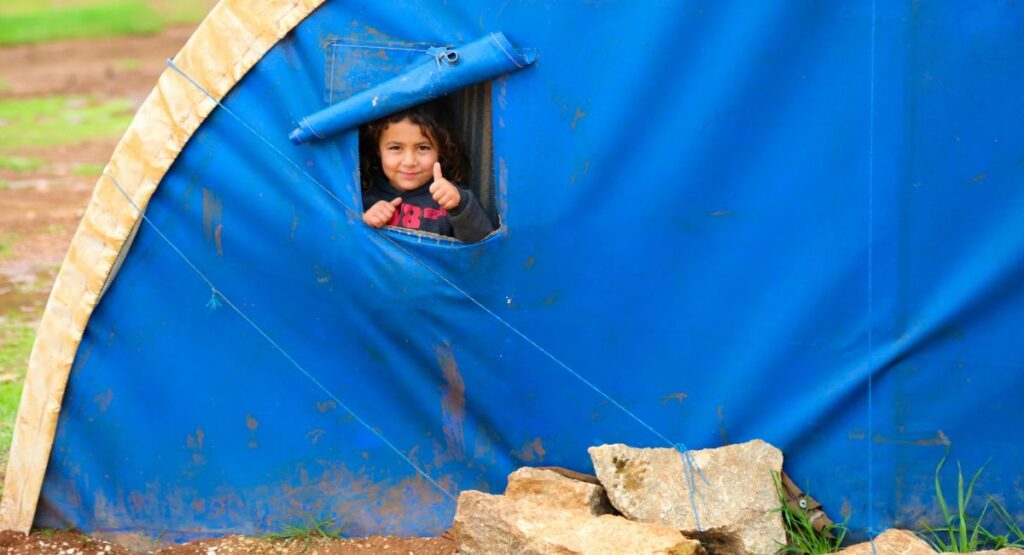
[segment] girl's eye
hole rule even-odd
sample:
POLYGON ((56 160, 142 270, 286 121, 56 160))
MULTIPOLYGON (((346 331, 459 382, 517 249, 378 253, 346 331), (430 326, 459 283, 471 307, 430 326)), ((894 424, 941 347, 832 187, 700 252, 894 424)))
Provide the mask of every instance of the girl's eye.
POLYGON ((431 151, 432 149, 433 148, 428 145, 420 145, 419 148, 420 151, 423 152, 431 151))
POLYGON ((400 149, 400 147, 396 145, 392 145, 387 147, 387 150, 392 151, 399 151, 400 149))

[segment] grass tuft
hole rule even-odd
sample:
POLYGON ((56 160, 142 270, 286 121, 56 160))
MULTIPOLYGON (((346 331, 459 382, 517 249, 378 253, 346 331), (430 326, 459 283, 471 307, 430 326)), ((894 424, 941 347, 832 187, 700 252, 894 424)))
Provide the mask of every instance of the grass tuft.
POLYGON ((0 462, 5 468, 13 433, 13 429, 22 392, 25 372, 35 336, 35 325, 16 317, 0 315, 0 462))
POLYGON ((266 538, 274 540, 283 540, 287 542, 301 542, 307 545, 316 541, 341 538, 344 525, 335 528, 334 524, 340 517, 318 519, 308 516, 306 521, 303 525, 285 524, 281 526, 282 531, 266 535, 266 538))
POLYGON ((75 176, 100 176, 105 166, 102 164, 81 164, 75 166, 72 171, 75 176))
POLYGON ((40 98, 0 100, 0 119, 6 123, 0 130, 0 150, 27 147, 45 147, 66 144, 74 144, 91 139, 117 138, 124 133, 130 123, 135 107, 130 101, 122 99, 103 101, 89 97, 74 97, 53 96, 40 98))
POLYGON ((9 170, 17 172, 27 172, 37 170, 41 165, 41 160, 36 157, 27 157, 11 156, 11 157, 0 155, 0 170, 9 170))
POLYGON ((813 555, 827 554, 838 552, 847 533, 846 523, 826 525, 821 531, 816 530, 812 521, 807 513, 791 506, 779 473, 772 471, 772 476, 780 506, 776 510, 782 514, 788 544, 779 547, 778 553, 787 553, 813 555))
POLYGON ((1008 543, 1007 547, 1024 547, 1024 530, 1004 506, 993 498, 989 496, 989 501, 997 517, 1008 532, 1007 537, 1008 543))
POLYGON ((2 260, 13 256, 13 246, 20 240, 20 236, 17 233, 11 232, 0 234, 0 260, 2 260))
POLYGON ((215 0, 179 0, 175 2, 150 2, 157 14, 164 23, 170 25, 193 23, 201 21, 209 12, 216 3, 215 0))
POLYGON ((127 58, 121 59, 115 62, 116 67, 124 71, 137 71, 140 67, 140 63, 138 59, 132 58, 127 58))
POLYGON ((62 528, 37 528, 31 530, 31 535, 39 536, 49 540, 51 540, 59 533, 66 533, 74 530, 74 526, 69 526, 62 528))
POLYGON ((942 516, 942 525, 934 528, 926 522, 921 523, 925 531, 918 534, 939 552, 966 553, 989 549, 996 550, 1006 547, 1024 545, 1024 535, 1018 535, 1018 541, 1011 540, 1009 535, 993 533, 983 524, 990 508, 1008 525, 1015 524, 1011 516, 1008 523, 1002 514, 1009 516, 1008 512, 990 497, 983 506, 979 517, 974 517, 968 511, 976 483, 983 471, 984 464, 972 475, 966 486, 962 467, 957 462, 956 506, 949 506, 941 484, 941 471, 949 456, 949 447, 936 467, 934 481, 937 502, 942 516))
POLYGON ((0 375, 13 374, 23 375, 28 361, 29 354, 31 350, 35 335, 35 331, 31 323, 11 316, 0 316, 0 375))

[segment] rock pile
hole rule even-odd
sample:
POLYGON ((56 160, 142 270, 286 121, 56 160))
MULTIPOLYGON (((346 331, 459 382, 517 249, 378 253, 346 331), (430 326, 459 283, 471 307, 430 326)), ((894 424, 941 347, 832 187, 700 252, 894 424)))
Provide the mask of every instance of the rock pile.
MULTIPOLYGON (((675 449, 643 449, 617 444, 589 448, 596 477, 556 468, 521 468, 510 475, 504 496, 466 490, 460 495, 453 530, 460 554, 587 555, 774 555, 787 544, 773 473, 781 473, 783 458, 780 450, 760 440, 687 453, 689 461, 675 449)), ((911 531, 889 530, 870 541, 842 549, 838 555, 937 555, 930 545, 911 531)), ((996 551, 980 551, 973 554, 1024 555, 1024 549, 1006 548, 996 551)))
POLYGON ((544 555, 596 554, 759 555, 775 553, 786 540, 772 473, 782 471, 782 452, 759 439, 747 443, 689 452, 694 467, 688 468, 683 456, 675 449, 642 449, 619 445, 606 445, 589 449, 597 477, 555 469, 522 468, 510 475, 504 496, 466 490, 460 495, 453 530, 462 554, 514 553, 544 555))

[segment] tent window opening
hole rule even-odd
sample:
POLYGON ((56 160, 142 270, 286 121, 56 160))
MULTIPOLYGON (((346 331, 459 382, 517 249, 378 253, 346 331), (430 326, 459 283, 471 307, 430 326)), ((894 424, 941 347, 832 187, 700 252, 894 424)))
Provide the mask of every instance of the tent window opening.
POLYGON ((392 120, 391 124, 374 123, 361 127, 359 152, 364 211, 370 210, 372 204, 393 199, 397 193, 404 192, 405 202, 393 208, 385 207, 385 218, 389 213, 392 219, 386 225, 427 233, 450 235, 467 242, 477 242, 498 227, 499 218, 494 180, 491 117, 491 82, 484 82, 458 91, 412 110, 423 109, 427 115, 422 126, 404 119, 407 128, 392 120), (399 153, 399 159, 407 156, 401 164, 412 163, 414 143, 400 145, 388 142, 393 138, 407 139, 397 135, 399 129, 414 129, 413 137, 430 138, 436 148, 426 158, 439 158, 444 168, 442 177, 456 186, 461 198, 457 207, 434 205, 433 199, 438 197, 429 189, 434 180, 434 175, 428 166, 408 168, 421 171, 409 184, 391 181, 403 179, 387 161, 392 149, 399 153), (417 182, 422 184, 420 188, 410 190, 417 182), (450 213, 438 212, 442 208, 448 208, 450 213), (435 124, 442 129, 428 128, 435 124))
POLYGON ((331 41, 325 44, 325 99, 329 107, 299 119, 289 137, 295 145, 327 138, 335 133, 364 126, 370 131, 361 133, 360 163, 365 222, 377 228, 388 225, 475 242, 492 233, 501 223, 494 177, 491 80, 530 65, 537 59, 533 50, 517 50, 502 33, 493 33, 458 46, 439 46, 404 44, 365 44, 331 41), (417 141, 425 145, 405 152, 424 152, 424 148, 435 149, 440 166, 431 161, 401 170, 391 153, 417 141), (427 101, 444 106, 446 126, 425 115, 427 101), (464 148, 455 156, 450 147, 455 141, 435 140, 438 134, 457 136, 464 148), (406 208, 400 212, 410 220, 395 221, 399 204, 406 208), (420 215, 438 225, 420 226, 420 215), (385 127, 379 122, 396 114, 404 115, 390 120, 385 127), (408 130, 413 141, 395 136, 408 130), (411 194, 433 189, 427 198, 411 194), (467 160, 466 171, 452 160, 467 160), (374 136, 378 145, 368 145, 366 136, 374 136), (454 182, 440 173, 452 172, 454 182), (431 140, 423 142, 424 128, 431 140), (395 144, 385 151, 384 142, 395 144), (402 110, 421 110, 412 115, 402 110))

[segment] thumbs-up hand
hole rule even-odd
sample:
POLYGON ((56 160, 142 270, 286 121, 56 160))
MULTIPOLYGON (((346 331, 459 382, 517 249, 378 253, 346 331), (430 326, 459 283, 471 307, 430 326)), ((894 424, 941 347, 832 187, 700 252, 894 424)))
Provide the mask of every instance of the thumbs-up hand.
POLYGON ((389 223, 393 217, 397 208, 402 202, 402 197, 397 197, 390 201, 380 200, 364 212, 363 219, 366 224, 375 228, 379 228, 389 223))
POLYGON ((443 177, 440 162, 435 162, 433 166, 434 182, 430 185, 429 190, 434 200, 442 207, 447 210, 451 210, 459 206, 461 200, 461 196, 457 188, 449 181, 443 177))

